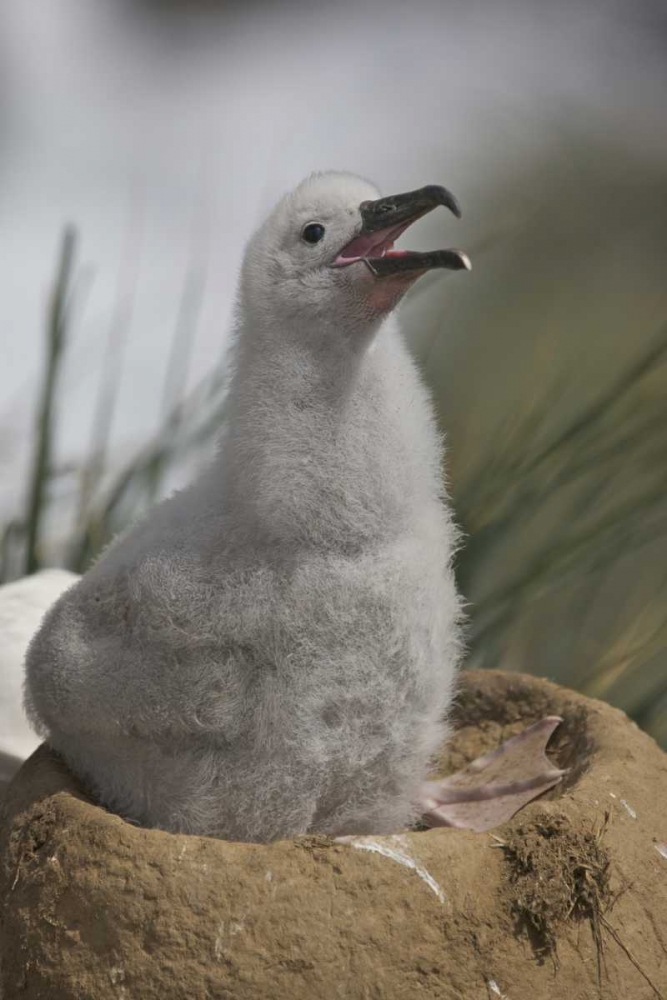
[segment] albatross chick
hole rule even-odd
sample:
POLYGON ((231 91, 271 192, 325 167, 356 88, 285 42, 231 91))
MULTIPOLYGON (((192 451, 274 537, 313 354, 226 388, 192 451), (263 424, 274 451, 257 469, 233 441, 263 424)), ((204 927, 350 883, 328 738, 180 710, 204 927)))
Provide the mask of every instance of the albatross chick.
POLYGON ((417 800, 432 756, 444 739, 460 647, 460 607, 450 563, 458 537, 442 491, 442 443, 427 391, 401 338, 393 310, 412 283, 431 268, 467 269, 467 257, 455 249, 416 253, 394 249, 394 241, 410 224, 440 204, 460 215, 454 196, 439 185, 385 198, 368 182, 344 173, 314 174, 283 198, 248 244, 240 277, 227 415, 216 459, 197 481, 160 504, 108 548, 96 564, 54 606, 28 649, 26 703, 34 725, 103 804, 144 826, 250 841, 269 841, 309 832, 343 835, 397 831, 423 811, 417 800))

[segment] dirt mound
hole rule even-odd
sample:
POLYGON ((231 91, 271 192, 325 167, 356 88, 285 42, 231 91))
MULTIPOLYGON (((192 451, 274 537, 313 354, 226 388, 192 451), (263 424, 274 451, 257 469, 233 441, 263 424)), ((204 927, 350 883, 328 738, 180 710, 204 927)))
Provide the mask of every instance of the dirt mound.
POLYGON ((359 837, 352 846, 309 837, 265 846, 222 842, 136 828, 89 802, 58 759, 43 747, 35 753, 9 788, 0 835, 0 898, 3 902, 0 938, 4 1000, 314 1000, 437 1000, 594 1000, 654 1000, 667 995, 667 757, 619 711, 543 681, 513 674, 467 673, 457 708, 458 735, 439 760, 437 773, 451 773, 544 715, 559 714, 565 719, 549 750, 558 766, 570 768, 566 781, 488 835, 448 829, 406 832, 392 837, 359 837))

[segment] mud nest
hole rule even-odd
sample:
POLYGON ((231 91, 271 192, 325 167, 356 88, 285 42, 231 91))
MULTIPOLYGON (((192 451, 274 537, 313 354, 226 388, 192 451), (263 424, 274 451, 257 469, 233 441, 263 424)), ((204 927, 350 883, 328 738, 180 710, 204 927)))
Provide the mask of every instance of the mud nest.
POLYGON ((569 774, 561 785, 523 809, 512 821, 486 834, 441 829, 359 839, 351 846, 312 836, 270 845, 229 843, 136 828, 90 802, 63 765, 46 747, 37 751, 10 786, 0 823, 0 953, 3 1000, 251 1000, 357 1000, 476 1000, 586 1000, 667 999, 667 855, 664 804, 667 799, 667 757, 619 711, 532 677, 488 672, 466 674, 456 711, 457 735, 441 755, 436 772, 450 773, 546 714, 565 718, 548 751, 569 774))

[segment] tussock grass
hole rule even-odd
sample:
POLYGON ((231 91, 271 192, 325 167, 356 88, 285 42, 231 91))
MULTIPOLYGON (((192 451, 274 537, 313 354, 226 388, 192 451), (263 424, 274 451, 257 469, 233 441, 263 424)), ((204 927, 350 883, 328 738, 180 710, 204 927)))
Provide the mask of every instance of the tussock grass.
POLYGON ((667 573, 655 564, 667 545, 667 447, 663 441, 667 418, 667 403, 662 380, 667 378, 667 323, 625 371, 569 421, 548 436, 550 399, 502 436, 502 445, 488 463, 480 462, 456 494, 457 510, 471 537, 460 555, 459 572, 463 592, 480 594, 472 603, 469 637, 469 664, 476 666, 535 670, 624 707, 663 743, 667 743, 667 573), (512 567, 485 590, 482 580, 492 571, 494 561, 506 558, 512 567), (507 557, 513 546, 525 546, 525 557, 515 560, 507 557), (544 644, 562 643, 562 653, 544 652, 544 644), (560 619, 567 636, 554 634, 554 622, 560 619), (600 604, 604 633, 600 633, 600 604))
POLYGON ((40 567, 40 536, 44 512, 48 503, 47 494, 52 462, 57 381, 66 346, 68 300, 74 259, 76 236, 74 230, 68 227, 63 234, 47 322, 47 347, 44 377, 39 399, 39 404, 34 442, 34 457, 28 490, 25 526, 25 572, 30 575, 40 567))

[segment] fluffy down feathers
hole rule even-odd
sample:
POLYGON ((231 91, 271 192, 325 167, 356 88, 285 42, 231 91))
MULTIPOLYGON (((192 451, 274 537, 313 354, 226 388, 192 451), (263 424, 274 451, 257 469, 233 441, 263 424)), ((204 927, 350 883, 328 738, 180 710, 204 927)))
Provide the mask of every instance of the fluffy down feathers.
POLYGON ((291 235, 324 204, 342 216, 340 242, 357 222, 352 209, 369 194, 369 184, 343 174, 314 177, 285 199, 249 245, 242 275, 227 422, 215 462, 191 487, 169 498, 109 547, 97 564, 52 608, 27 657, 27 708, 37 728, 106 805, 141 824, 232 839, 266 841, 309 831, 336 834, 395 831, 413 819, 413 797, 443 736, 459 652, 459 603, 450 566, 457 535, 441 493, 441 443, 425 391, 392 318, 372 312, 365 291, 366 274, 327 277, 305 257, 291 235))

